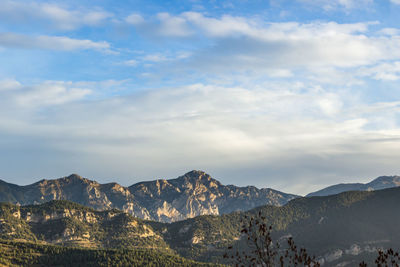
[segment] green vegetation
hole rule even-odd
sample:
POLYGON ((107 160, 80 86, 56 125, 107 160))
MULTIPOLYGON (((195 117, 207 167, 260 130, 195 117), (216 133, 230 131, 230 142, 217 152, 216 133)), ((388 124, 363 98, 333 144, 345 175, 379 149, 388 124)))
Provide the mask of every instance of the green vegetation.
POLYGON ((5 203, 0 203, 0 238, 9 239, 20 239, 34 241, 38 240, 34 234, 33 234, 27 222, 19 218, 20 211, 19 207, 11 204, 5 203))
POLYGON ((17 242, 6 240, 0 240, 0 265, 11 266, 102 266, 216 266, 213 264, 201 263, 185 259, 176 255, 163 253, 157 250, 109 249, 88 249, 46 245, 24 242, 17 242))

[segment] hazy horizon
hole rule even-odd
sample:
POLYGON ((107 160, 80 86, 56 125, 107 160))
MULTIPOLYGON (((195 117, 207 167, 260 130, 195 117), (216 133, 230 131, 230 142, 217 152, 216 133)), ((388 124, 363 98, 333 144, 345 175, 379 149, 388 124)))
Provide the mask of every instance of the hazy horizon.
POLYGON ((400 155, 400 39, 400 0, 342 0, 198 1, 151 1, 135 0, 115 2, 110 0, 90 1, 65 0, 59 1, 36 1, 3 0, 0 5, 0 179, 17 184, 29 184, 43 178, 56 178, 74 173, 103 182, 117 182, 124 186, 147 180, 175 178, 193 169, 202 170, 223 183, 244 186, 268 187, 288 193, 305 194, 336 183, 368 182, 379 176, 400 174, 398 163, 400 155))

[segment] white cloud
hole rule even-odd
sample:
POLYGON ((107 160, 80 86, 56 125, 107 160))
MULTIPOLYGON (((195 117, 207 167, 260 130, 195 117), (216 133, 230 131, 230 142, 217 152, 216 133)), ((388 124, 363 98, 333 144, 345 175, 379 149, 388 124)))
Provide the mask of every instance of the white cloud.
POLYGON ((95 42, 90 40, 86 40, 74 39, 68 37, 62 36, 33 36, 25 35, 14 33, 0 33, 0 47, 15 48, 19 48, 30 49, 32 48, 37 49, 54 50, 63 51, 84 50, 91 49, 105 51, 110 51, 110 44, 104 41, 102 42, 95 42))
POLYGON ((126 17, 125 20, 128 23, 133 25, 140 31, 144 34, 152 36, 165 37, 187 37, 193 35, 193 33, 187 23, 186 19, 182 17, 178 16, 172 16, 169 14, 164 12, 162 13, 158 13, 151 21, 147 21, 139 14, 134 13, 126 17))
POLYGON ((112 17, 111 13, 100 10, 71 10, 55 4, 17 1, 3 0, 0 5, 0 21, 4 22, 19 23, 28 25, 34 23, 41 23, 47 26, 63 30, 72 30, 84 26, 95 26, 104 22, 108 18, 112 17))
POLYGON ((400 5, 400 0, 390 0, 392 3, 400 5))
POLYGON ((39 87, 34 88, 31 91, 27 92, 23 95, 17 97, 16 101, 19 105, 26 106, 54 105, 61 104, 81 99, 91 93, 91 91, 86 89, 74 88, 68 89, 61 85, 49 84, 51 85, 42 85, 39 87))
POLYGON ((137 25, 141 24, 145 22, 144 18, 139 14, 135 13, 134 13, 130 15, 125 18, 125 21, 130 24, 137 25))
POLYGON ((343 104, 337 95, 330 93, 332 94, 326 94, 326 96, 318 100, 317 99, 317 103, 323 113, 329 116, 331 116, 335 115, 340 112, 343 104))
POLYGON ((181 15, 189 22, 193 24, 198 27, 208 35, 214 37, 225 37, 238 34, 241 35, 258 36, 259 32, 258 25, 254 22, 245 18, 239 17, 234 17, 227 15, 223 16, 219 19, 207 17, 200 13, 194 12, 186 12, 181 15))
POLYGON ((146 55, 142 57, 142 60, 147 61, 154 62, 158 62, 167 61, 168 59, 165 55, 157 54, 148 54, 150 55, 146 55))
POLYGON ((374 66, 363 68, 359 70, 358 75, 366 77, 371 77, 374 79, 378 80, 395 81, 400 79, 400 61, 397 61, 393 62, 386 62, 378 64, 374 66))
MULTIPOLYGON (((12 79, 0 81, 0 148, 7 155, 15 150, 15 143, 25 152, 36 145, 50 153, 41 153, 41 159, 32 159, 37 166, 24 166, 25 174, 38 169, 53 168, 55 175, 60 175, 60 166, 68 171, 77 166, 92 176, 125 178, 126 184, 159 175, 180 174, 189 169, 203 169, 230 183, 240 183, 239 177, 255 176, 251 182, 259 186, 274 186, 273 182, 282 179, 288 182, 277 188, 289 191, 290 182, 297 179, 309 184, 328 184, 339 178, 365 175, 369 177, 397 170, 400 147, 399 112, 398 98, 379 103, 364 103, 360 93, 365 77, 395 81, 400 78, 400 44, 399 29, 393 28, 375 31, 370 22, 346 24, 333 22, 287 23, 271 23, 260 19, 224 15, 217 18, 193 11, 176 15, 161 13, 149 18, 133 13, 125 19, 124 28, 130 23, 146 36, 189 42, 190 52, 179 52, 161 43, 159 53, 152 48, 141 51, 134 51, 119 59, 118 65, 135 66, 149 66, 141 75, 154 82, 175 72, 173 83, 184 84, 191 83, 191 76, 203 83, 178 87, 136 91, 142 84, 133 85, 135 94, 112 98, 125 81, 81 82, 46 81, 30 85, 12 79), (54 161, 54 153, 61 154, 58 165, 47 164, 54 161), (130 177, 141 177, 134 181, 130 177)), ((92 49, 106 52, 110 50, 110 43, 75 39, 63 36, 36 36, 2 32, 0 36, 0 47, 30 48, 69 51, 92 49)), ((60 21, 55 24, 58 29, 71 29, 104 21, 96 16, 70 24, 68 15, 54 7, 45 12, 59 15, 60 21)), ((355 8, 355 0, 335 3, 336 7, 355 8)), ((0 158, 0 169, 12 160, 7 157, 5 161, 0 158)))
POLYGON ((331 10, 339 8, 349 9, 358 8, 365 8, 366 5, 371 4, 375 1, 373 0, 297 0, 300 2, 305 3, 309 5, 320 7, 326 10, 331 10))
MULTIPOLYGON (((238 183, 240 174, 225 176, 235 170, 241 170, 249 176, 256 168, 260 171, 251 182, 259 186, 271 186, 282 177, 289 181, 306 178, 311 183, 332 183, 332 177, 326 174, 335 173, 335 180, 342 176, 354 175, 360 167, 368 177, 385 169, 390 170, 397 168, 400 130, 395 122, 397 118, 386 114, 399 114, 398 103, 383 103, 379 105, 365 105, 351 99, 351 92, 337 93, 330 92, 321 87, 275 82, 249 88, 195 84, 178 88, 152 90, 124 97, 117 97, 94 101, 84 101, 89 92, 85 84, 95 88, 96 84, 61 82, 48 82, 32 86, 19 85, 17 90, 0 91, 0 127, 3 140, 18 138, 22 140, 29 138, 30 145, 40 142, 42 147, 62 153, 64 166, 73 166, 75 161, 65 160, 65 155, 74 154, 84 171, 98 178, 110 175, 120 178, 139 177, 155 178, 159 175, 179 174, 189 169, 202 169, 219 175, 223 182, 238 183), (378 121, 387 121, 376 129, 371 129, 369 125, 378 121), (376 162, 364 169, 363 162, 376 162)), ((125 180, 127 184, 137 181, 125 180)), ((291 189, 279 187, 287 192, 291 189)))
POLYGON ((160 24, 157 30, 159 35, 163 36, 167 36, 184 37, 192 35, 192 33, 189 27, 187 26, 186 21, 184 18, 171 16, 167 13, 160 13, 156 15, 158 16, 157 17, 160 22, 160 24))
MULTIPOLYGON (((137 66, 140 62, 141 63, 145 66, 151 67, 154 63, 158 63, 175 62, 180 60, 189 58, 192 55, 191 52, 181 51, 180 51, 172 53, 170 52, 164 52, 164 54, 160 53, 148 54, 141 56, 134 60, 125 61, 124 64, 128 66, 131 61, 133 65, 133 66, 137 66)), ((281 72, 277 72, 277 75, 282 75, 289 74, 286 72, 285 74, 282 70, 281 72)))
POLYGON ((17 81, 13 79, 6 79, 4 80, 0 80, 0 91, 4 91, 13 90, 17 89, 21 87, 21 84, 17 81))
MULTIPOLYGON (((239 71, 268 71, 285 69, 289 71, 302 68, 314 69, 323 68, 350 68, 370 65, 385 60, 400 59, 400 38, 395 29, 374 32, 370 30, 371 26, 377 24, 377 22, 342 24, 334 22, 322 22, 300 23, 295 22, 273 23, 264 22, 259 20, 225 15, 219 18, 208 17, 200 13, 194 12, 187 12, 174 16, 163 13, 161 17, 178 22, 186 30, 181 32, 189 36, 193 34, 208 38, 209 43, 194 51, 188 61, 191 67, 216 73, 223 71, 235 72, 239 71)), ((146 20, 146 34, 174 38, 178 36, 174 31, 176 27, 168 24, 158 17, 158 21, 146 20), (159 31, 160 28, 164 29, 162 35, 159 31)), ((181 68, 187 68, 187 65, 181 68)))
POLYGON ((2 98, 3 102, 3 105, 16 105, 20 108, 43 107, 50 105, 58 105, 82 99, 91 94, 91 90, 87 88, 77 88, 74 83, 68 82, 47 81, 39 84, 28 86, 23 85, 15 80, 4 80, 0 82, 0 92, 3 92, 2 98))
POLYGON ((400 36, 400 29, 394 28, 384 28, 379 31, 379 33, 380 33, 384 35, 395 36, 400 36))

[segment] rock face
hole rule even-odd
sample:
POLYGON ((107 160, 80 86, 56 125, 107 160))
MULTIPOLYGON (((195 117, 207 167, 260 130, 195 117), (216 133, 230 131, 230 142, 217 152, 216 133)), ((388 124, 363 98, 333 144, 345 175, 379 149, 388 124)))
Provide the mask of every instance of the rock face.
POLYGON ((152 247, 155 243, 159 247, 164 248, 168 248, 163 240, 161 235, 153 231, 151 227, 141 220, 133 217, 119 210, 113 210, 99 211, 71 202, 55 200, 40 205, 22 206, 17 206, 0 202, 0 238, 12 240, 19 239, 30 241, 35 241, 39 240, 45 243, 63 245, 70 245, 82 247, 108 248, 129 247, 152 247))
POLYGON ((360 183, 356 183, 340 184, 334 185, 312 193, 308 194, 307 197, 316 196, 325 196, 337 194, 348 191, 370 191, 383 189, 395 187, 400 186, 400 176, 381 176, 366 184, 360 183))
POLYGON ((216 215, 229 213, 233 211, 244 211, 262 205, 270 205, 281 206, 298 196, 283 193, 269 188, 261 189, 252 186, 244 187, 238 187, 231 185, 225 186, 202 171, 192 171, 175 179, 154 181, 137 183, 127 188, 115 183, 101 184, 74 174, 63 178, 52 180, 43 180, 27 186, 20 186, 0 181, 0 201, 23 205, 44 203, 53 200, 68 200, 100 210, 116 208, 122 210, 140 218, 165 222, 171 222, 194 217, 200 215, 216 215))

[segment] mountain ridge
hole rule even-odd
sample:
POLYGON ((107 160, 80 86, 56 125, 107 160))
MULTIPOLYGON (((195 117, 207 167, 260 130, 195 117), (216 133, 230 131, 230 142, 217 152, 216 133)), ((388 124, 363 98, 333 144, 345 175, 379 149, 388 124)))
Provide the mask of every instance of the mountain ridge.
POLYGON ((161 179, 136 183, 128 187, 122 186, 114 182, 102 184, 75 174, 56 179, 43 179, 30 185, 20 186, 8 183, 4 181, 0 182, 0 201, 23 205, 43 203, 52 200, 68 200, 101 210, 116 208, 129 213, 139 218, 164 222, 171 222, 208 214, 217 215, 223 214, 238 210, 246 210, 263 205, 284 205, 290 200, 299 196, 281 192, 270 188, 242 187, 231 185, 224 185, 203 171, 194 170, 173 179, 161 179))
POLYGON ((327 196, 336 194, 348 191, 368 191, 384 189, 394 187, 400 186, 400 176, 395 175, 391 176, 380 176, 376 178, 370 182, 366 183, 342 183, 334 185, 329 186, 317 191, 307 194, 306 197, 319 196, 327 196))

